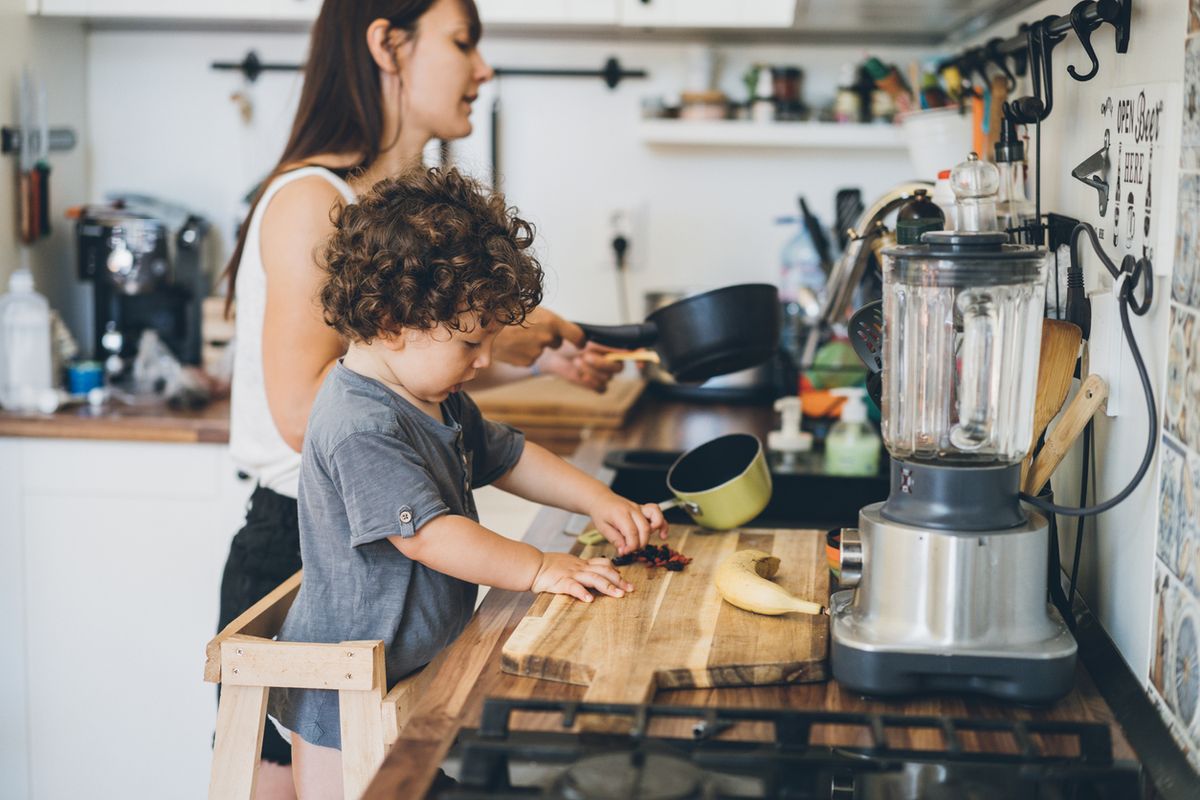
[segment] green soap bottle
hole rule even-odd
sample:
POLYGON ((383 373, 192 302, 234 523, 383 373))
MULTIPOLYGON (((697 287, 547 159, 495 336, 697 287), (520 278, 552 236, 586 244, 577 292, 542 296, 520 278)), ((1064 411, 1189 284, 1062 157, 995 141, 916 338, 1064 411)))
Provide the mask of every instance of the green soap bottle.
POLYGON ((880 439, 874 428, 867 420, 866 389, 860 387, 831 390, 833 394, 841 395, 847 398, 843 406, 840 420, 831 427, 825 441, 825 470, 827 474, 847 476, 874 476, 878 473, 880 454, 880 439))

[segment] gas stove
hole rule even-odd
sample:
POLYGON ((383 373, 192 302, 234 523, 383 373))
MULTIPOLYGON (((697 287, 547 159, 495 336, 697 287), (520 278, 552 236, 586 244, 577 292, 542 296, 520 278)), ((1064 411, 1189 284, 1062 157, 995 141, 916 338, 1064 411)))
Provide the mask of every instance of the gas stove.
POLYGON ((1110 729, 1101 724, 898 716, 837 712, 597 704, 536 700, 487 699, 479 728, 461 732, 430 798, 562 798, 566 800, 672 800, 688 798, 888 799, 949 798, 968 800, 1087 798, 1143 798, 1138 765, 1113 762, 1110 729), (627 717, 628 734, 572 732, 587 716, 627 717), (523 720, 531 713, 557 720, 557 730, 515 730, 513 720, 518 711, 523 720), (690 737, 650 735, 661 728, 690 731, 690 737), (926 743, 940 739, 941 749, 917 749, 912 742, 926 743), (1051 741, 1071 755, 1050 755, 1045 751, 1051 741))

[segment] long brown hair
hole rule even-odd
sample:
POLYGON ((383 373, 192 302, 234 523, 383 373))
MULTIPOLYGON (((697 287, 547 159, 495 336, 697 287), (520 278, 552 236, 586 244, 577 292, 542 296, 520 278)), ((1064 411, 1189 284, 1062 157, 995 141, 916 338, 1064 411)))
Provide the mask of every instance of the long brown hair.
MULTIPOLYGON (((265 190, 276 177, 312 157, 326 153, 361 153, 361 160, 352 168, 365 170, 379 156, 384 125, 379 72, 365 41, 366 30, 375 19, 385 19, 395 28, 414 36, 420 19, 437 0, 325 0, 311 32, 310 46, 298 108, 287 144, 277 164, 259 187, 239 231, 235 249, 226 267, 227 287, 226 312, 228 316, 234 296, 236 277, 244 251, 249 225, 265 190)), ((474 0, 460 0, 470 22, 470 37, 476 44, 483 32, 474 0)))

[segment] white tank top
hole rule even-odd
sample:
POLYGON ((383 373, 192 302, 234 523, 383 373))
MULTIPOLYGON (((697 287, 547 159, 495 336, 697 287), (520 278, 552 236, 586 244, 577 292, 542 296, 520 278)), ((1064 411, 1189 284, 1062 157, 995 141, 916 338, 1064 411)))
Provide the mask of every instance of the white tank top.
POLYGON ((235 284, 236 309, 234 362, 232 384, 230 445, 232 458, 239 468, 253 477, 262 486, 292 498, 297 496, 300 455, 287 444, 278 430, 269 409, 264 381, 262 338, 264 324, 267 282, 261 251, 261 223, 267 208, 277 192, 291 182, 311 176, 320 176, 333 185, 348 203, 356 202, 356 195, 347 183, 328 170, 320 167, 303 167, 279 176, 266 189, 251 218, 235 284))

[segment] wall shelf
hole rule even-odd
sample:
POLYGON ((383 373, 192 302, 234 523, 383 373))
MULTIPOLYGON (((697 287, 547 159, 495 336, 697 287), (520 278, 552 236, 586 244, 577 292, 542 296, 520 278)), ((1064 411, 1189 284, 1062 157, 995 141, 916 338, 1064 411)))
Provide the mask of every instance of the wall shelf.
POLYGON ((898 126, 883 124, 845 124, 818 122, 782 122, 762 123, 745 120, 694 121, 664 120, 644 120, 639 123, 639 137, 644 143, 655 146, 776 147, 818 149, 876 149, 903 150, 907 146, 898 126))

